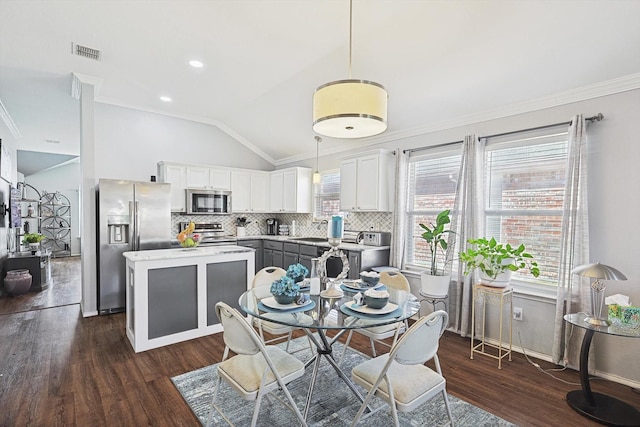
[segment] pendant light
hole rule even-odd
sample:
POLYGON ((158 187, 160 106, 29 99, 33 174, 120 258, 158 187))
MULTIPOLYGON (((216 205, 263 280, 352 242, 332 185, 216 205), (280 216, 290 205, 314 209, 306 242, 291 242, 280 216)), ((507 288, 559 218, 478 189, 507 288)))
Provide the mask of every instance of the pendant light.
POLYGON ((358 138, 372 136, 384 132, 387 128, 387 114, 388 94, 385 88, 380 84, 372 81, 351 79, 352 63, 352 0, 350 0, 349 47, 349 79, 335 81, 319 86, 313 96, 313 131, 319 134, 335 138, 358 138))
POLYGON ((319 146, 319 144, 322 140, 322 138, 318 136, 315 136, 316 144, 316 169, 312 176, 312 183, 315 184, 320 184, 321 182, 321 175, 318 168, 319 146))

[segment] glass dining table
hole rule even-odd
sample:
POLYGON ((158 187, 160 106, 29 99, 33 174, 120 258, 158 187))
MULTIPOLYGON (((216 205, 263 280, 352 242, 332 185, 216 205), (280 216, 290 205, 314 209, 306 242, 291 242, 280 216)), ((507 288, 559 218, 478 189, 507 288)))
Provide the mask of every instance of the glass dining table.
MULTIPOLYGON (((293 303, 284 306, 275 302, 269 291, 270 285, 257 287, 243 293, 239 300, 240 307, 247 315, 263 320, 301 329, 315 346, 316 352, 305 364, 305 368, 313 365, 312 375, 303 415, 306 420, 312 398, 313 391, 321 361, 325 359, 354 394, 363 402, 364 398, 351 380, 349 375, 342 371, 333 354, 333 346, 346 331, 392 324, 404 321, 419 312, 420 306, 418 298, 409 292, 388 288, 389 296, 389 303, 381 309, 373 309, 354 303, 354 296, 361 291, 356 288, 361 286, 358 281, 346 281, 336 285, 343 291, 341 296, 329 298, 318 295, 306 295, 308 298, 304 304, 293 303), (336 332, 328 337, 327 331, 336 332)), ((378 290, 387 289, 379 286, 378 290)))

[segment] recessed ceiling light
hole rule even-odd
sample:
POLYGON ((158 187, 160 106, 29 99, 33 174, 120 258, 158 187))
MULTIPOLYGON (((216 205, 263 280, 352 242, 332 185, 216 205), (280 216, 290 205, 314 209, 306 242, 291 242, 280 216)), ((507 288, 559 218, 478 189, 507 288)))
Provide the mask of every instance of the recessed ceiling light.
POLYGON ((198 60, 191 60, 187 63, 191 66, 195 68, 203 68, 204 65, 203 62, 202 62, 198 60))
POLYGON ((172 100, 173 99, 167 96, 160 96, 160 100, 164 102, 171 102, 172 100))

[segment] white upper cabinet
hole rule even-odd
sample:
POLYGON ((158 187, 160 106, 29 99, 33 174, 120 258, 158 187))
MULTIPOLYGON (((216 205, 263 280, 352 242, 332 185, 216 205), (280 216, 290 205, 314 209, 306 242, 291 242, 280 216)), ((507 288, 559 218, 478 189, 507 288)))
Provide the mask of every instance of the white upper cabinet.
POLYGON ((393 166, 393 153, 385 150, 377 150, 359 156, 345 159, 341 163, 341 172, 340 176, 341 186, 340 202, 342 211, 392 211, 394 180, 393 166))
POLYGON ((232 205, 232 212, 253 212, 257 213, 264 212, 268 212, 269 207, 268 204, 269 197, 268 197, 270 174, 267 172, 243 170, 231 170, 231 177, 232 205))
POLYGON ((159 182, 167 183, 171 183, 171 212, 186 212, 186 194, 185 192, 187 179, 186 168, 184 165, 174 164, 163 162, 158 162, 158 177, 159 182))
POLYGON ((186 168, 186 180, 187 188, 204 188, 224 190, 230 190, 231 186, 231 174, 229 169, 221 168, 215 168, 203 166, 194 166, 188 165, 186 168))
POLYGON ((311 168, 294 167, 271 172, 270 181, 270 211, 276 213, 282 212, 295 213, 311 213, 311 168))

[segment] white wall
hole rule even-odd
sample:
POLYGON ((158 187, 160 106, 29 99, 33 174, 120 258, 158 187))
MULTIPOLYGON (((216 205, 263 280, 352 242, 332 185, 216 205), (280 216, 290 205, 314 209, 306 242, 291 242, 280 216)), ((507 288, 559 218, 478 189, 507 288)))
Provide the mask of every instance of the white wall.
POLYGON ((105 104, 95 103, 96 176, 100 178, 123 179, 149 181, 151 175, 157 175, 157 162, 162 161, 170 161, 205 164, 265 170, 273 170, 274 166, 214 126, 105 104))
POLYGON ((49 193, 59 192, 70 200, 71 206, 70 212, 71 232, 70 246, 72 255, 80 255, 80 238, 79 197, 78 191, 80 186, 81 178, 80 162, 78 161, 57 167, 26 177, 25 182, 33 186, 41 192, 45 191, 49 193))

